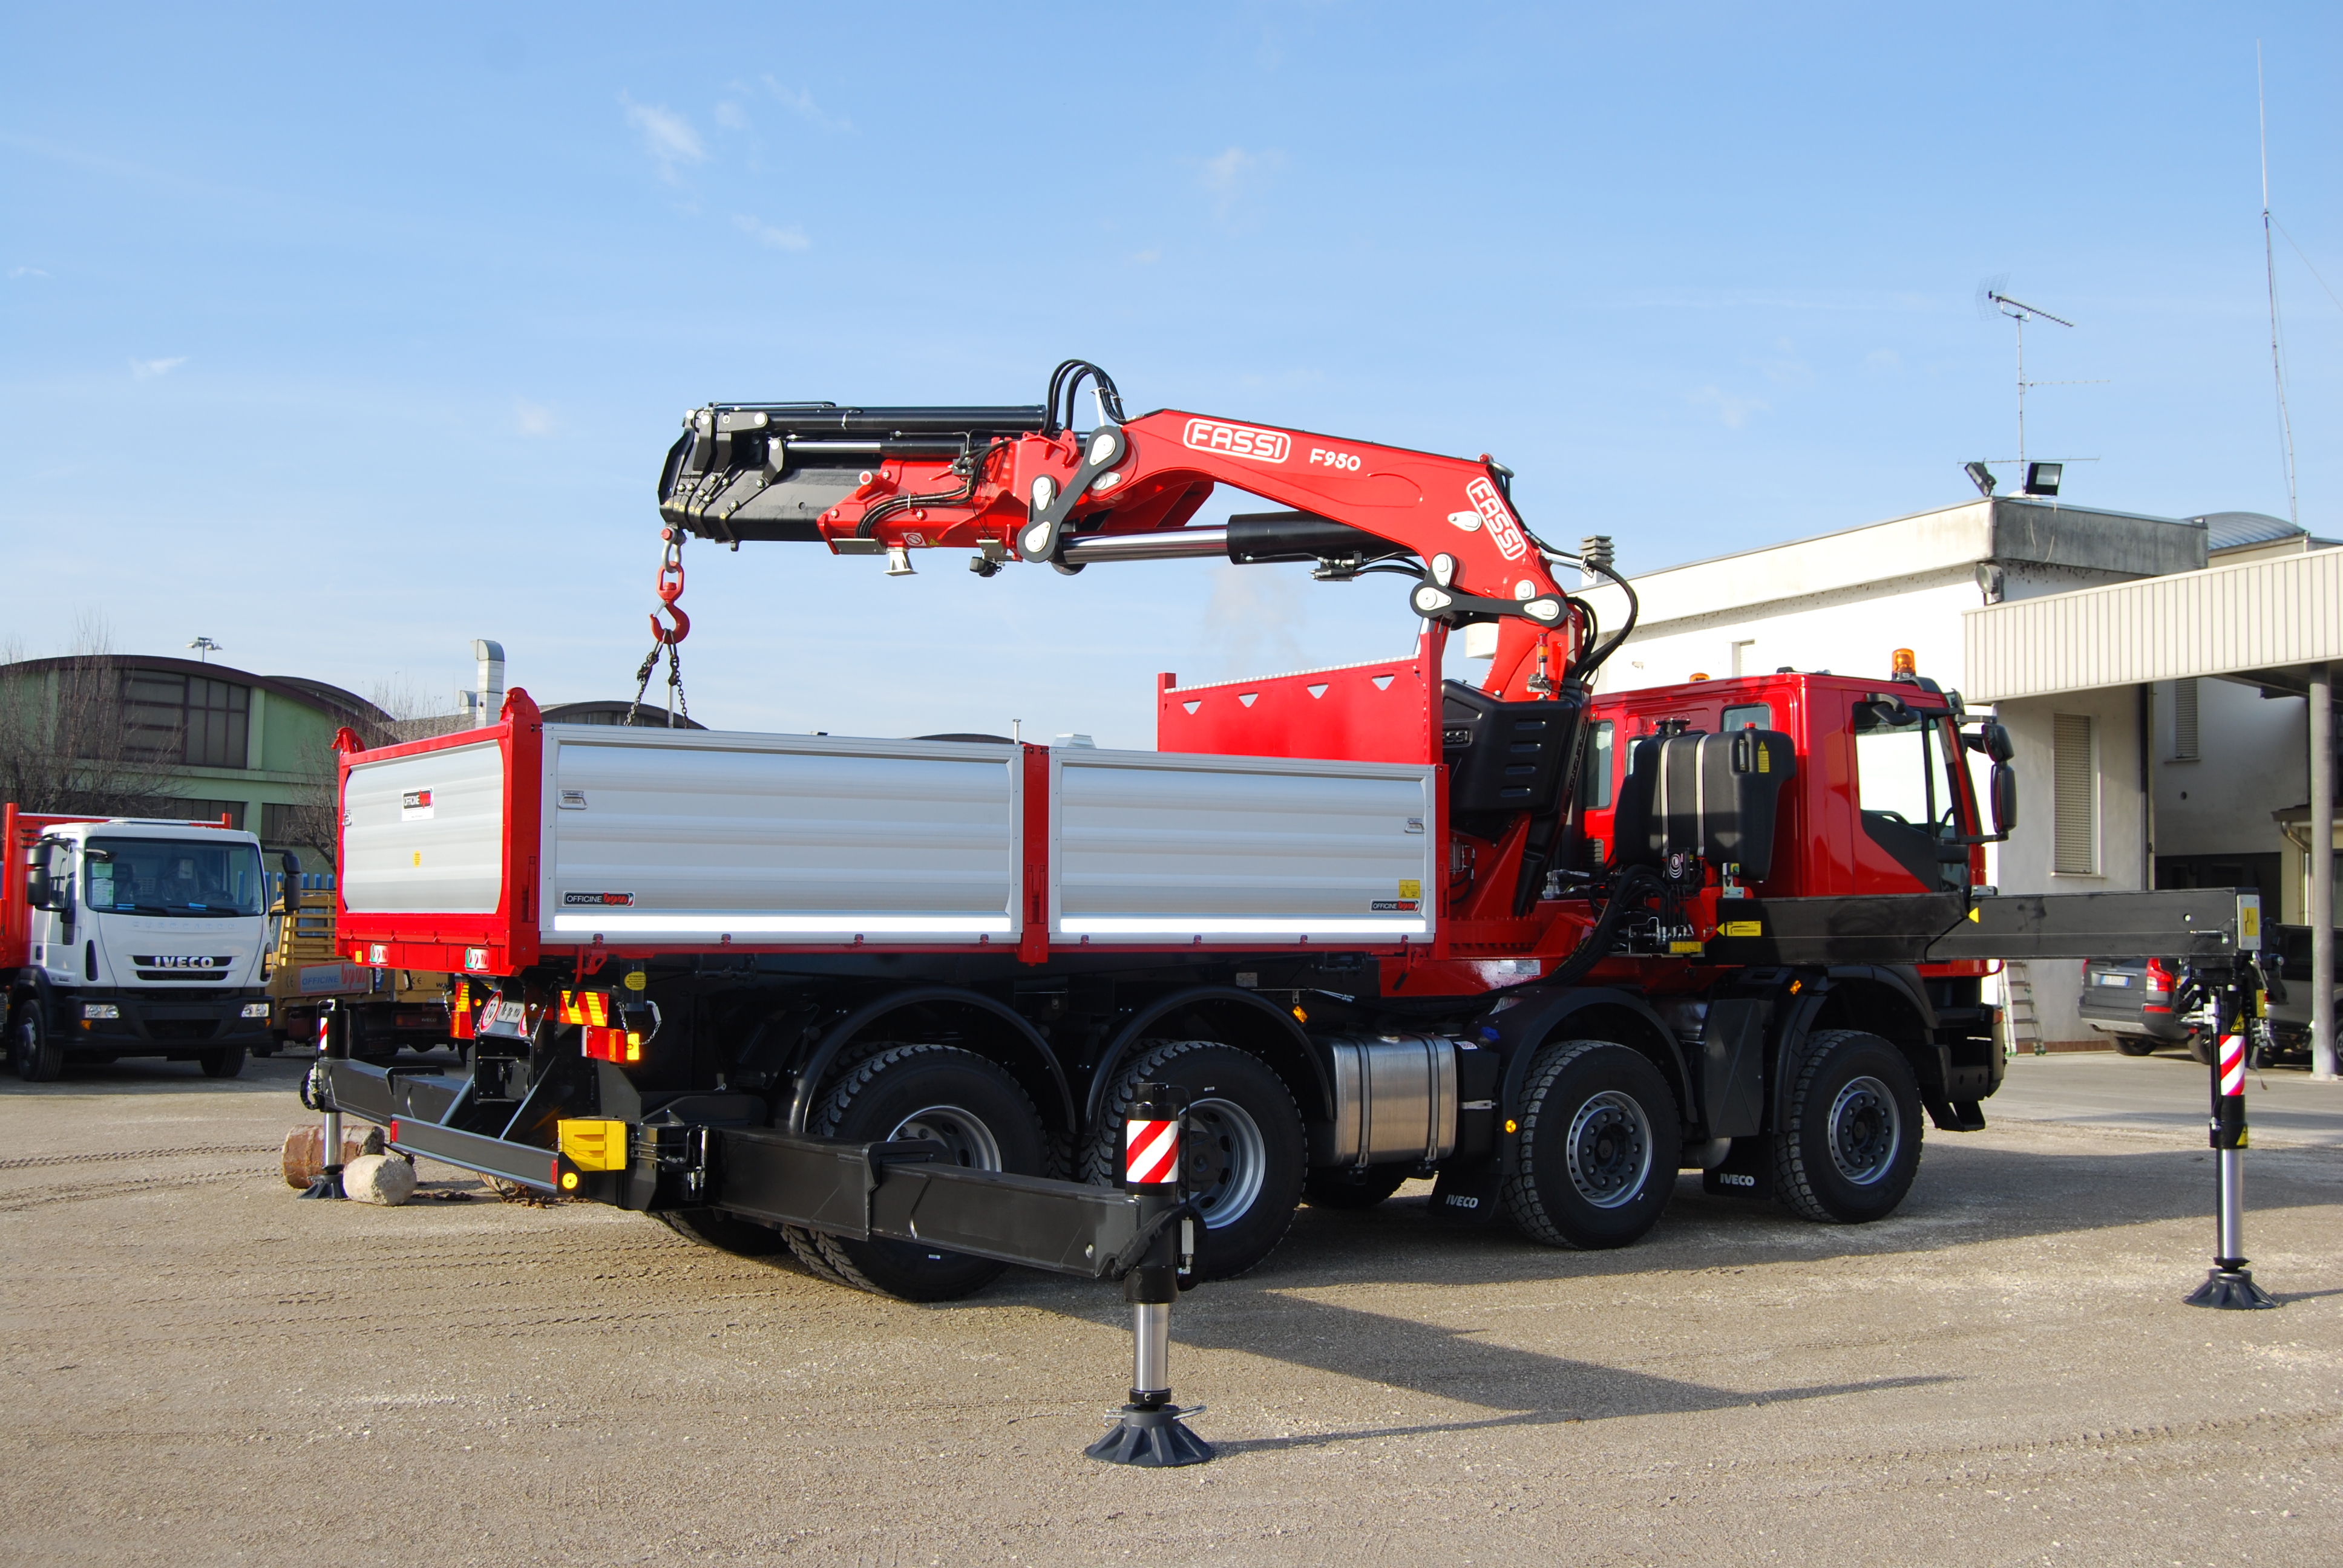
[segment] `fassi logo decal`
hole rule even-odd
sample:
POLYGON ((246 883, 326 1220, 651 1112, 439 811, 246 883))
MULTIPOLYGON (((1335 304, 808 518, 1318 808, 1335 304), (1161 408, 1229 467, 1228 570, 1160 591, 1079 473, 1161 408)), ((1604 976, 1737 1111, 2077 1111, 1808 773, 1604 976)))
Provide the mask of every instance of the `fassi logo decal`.
POLYGON ((1486 477, 1473 479, 1467 487, 1466 496, 1507 560, 1517 559, 1526 553, 1527 543, 1518 525, 1493 483, 1486 477))
POLYGON ((1284 432, 1244 427, 1202 418, 1192 418, 1185 427, 1184 444, 1191 448, 1222 453, 1265 463, 1284 463, 1290 456, 1292 445, 1292 437, 1284 432))

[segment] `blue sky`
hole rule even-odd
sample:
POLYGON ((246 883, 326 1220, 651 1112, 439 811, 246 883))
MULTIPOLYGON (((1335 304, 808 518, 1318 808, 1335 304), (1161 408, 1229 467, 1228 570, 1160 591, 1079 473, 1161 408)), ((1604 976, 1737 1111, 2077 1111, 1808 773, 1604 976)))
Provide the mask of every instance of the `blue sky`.
MULTIPOLYGON (((1025 403, 1068 355, 1106 365, 1133 411, 1167 405, 1504 461, 1546 538, 1609 532, 1633 571, 1958 501, 1965 458, 2014 455, 2012 329, 1975 309, 1985 277, 2078 323, 2028 332, 2031 375, 2105 384, 2040 388, 2028 405, 2032 455, 2070 457, 2068 499, 2167 515, 2286 508, 2269 358, 2255 122, 2255 40, 2268 55, 2272 180, 2303 521, 2343 531, 2343 15, 2328 5, 1909 7, 768 6, 722 12, 598 7, 61 7, 0 11, 0 512, 13 585, 1 633, 28 655, 63 651, 91 616, 127 651, 170 652, 205 633, 240 668, 440 696, 465 682, 473 636, 504 640, 515 679, 548 699, 630 694, 656 555, 653 480, 683 409, 712 398, 1025 403)), ((942 551, 908 580, 804 546, 691 549, 686 680, 698 716, 726 726, 879 734, 1008 728, 1150 745, 1154 672, 1208 678, 1379 656, 1413 637, 1401 585, 1183 563, 977 579, 942 551)))

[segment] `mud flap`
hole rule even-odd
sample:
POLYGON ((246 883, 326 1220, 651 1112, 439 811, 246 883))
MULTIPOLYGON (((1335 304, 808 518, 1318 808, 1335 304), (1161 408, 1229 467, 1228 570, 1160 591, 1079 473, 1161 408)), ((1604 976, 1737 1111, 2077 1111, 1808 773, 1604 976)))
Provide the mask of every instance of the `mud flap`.
POLYGON ((1708 1194, 1768 1200, 1774 1196, 1774 1163, 1771 1136, 1760 1134, 1734 1138, 1730 1152, 1720 1165, 1703 1172, 1703 1190, 1708 1194))
POLYGON ((1502 1195, 1504 1174, 1501 1161, 1493 1158, 1462 1167, 1449 1166, 1441 1169, 1428 1211, 1433 1219, 1443 1224, 1468 1229, 1489 1229, 1506 1222, 1502 1195))

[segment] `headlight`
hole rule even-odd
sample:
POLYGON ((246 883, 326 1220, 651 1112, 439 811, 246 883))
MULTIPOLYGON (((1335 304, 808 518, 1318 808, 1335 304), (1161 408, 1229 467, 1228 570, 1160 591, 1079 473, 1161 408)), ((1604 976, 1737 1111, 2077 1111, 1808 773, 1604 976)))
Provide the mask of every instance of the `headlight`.
POLYGON ((249 1020, 256 1019, 265 1020, 270 1016, 270 1004, 266 1000, 244 1003, 240 1017, 249 1020))
POLYGON ((106 1003, 87 1003, 83 1005, 82 1015, 85 1020, 117 1020, 120 1016, 118 1006, 106 1003))

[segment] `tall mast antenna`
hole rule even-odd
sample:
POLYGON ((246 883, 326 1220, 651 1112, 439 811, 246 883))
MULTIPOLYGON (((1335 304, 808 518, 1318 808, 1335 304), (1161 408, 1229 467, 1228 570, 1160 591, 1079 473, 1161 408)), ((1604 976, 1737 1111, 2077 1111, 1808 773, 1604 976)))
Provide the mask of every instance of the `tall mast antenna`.
POLYGON ((2260 166, 2263 203, 2262 218, 2265 234, 2266 276, 2270 317, 2273 367, 2281 430, 2284 471, 2289 503, 2289 521, 2299 528, 2294 448, 2285 390, 2272 239, 2268 166, 2267 118, 2261 43, 2257 41, 2258 113, 2260 138, 2260 166))
POLYGON ((2036 317, 2072 329, 2074 323, 2038 307, 2026 305, 2000 292, 1997 287, 1988 286, 1982 291, 1984 299, 1990 302, 2000 314, 2010 318, 2016 324, 2017 462, 2020 474, 2025 473, 2025 394, 2029 386, 2048 385, 2053 383, 2028 383, 2025 374, 2023 352, 2023 329, 2026 322, 2036 317))

